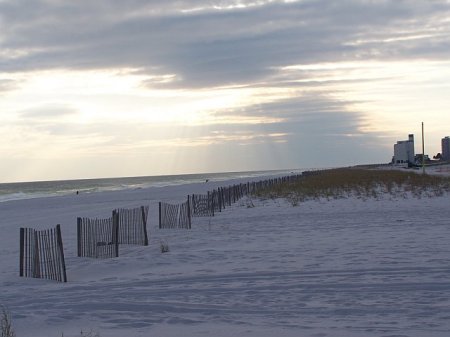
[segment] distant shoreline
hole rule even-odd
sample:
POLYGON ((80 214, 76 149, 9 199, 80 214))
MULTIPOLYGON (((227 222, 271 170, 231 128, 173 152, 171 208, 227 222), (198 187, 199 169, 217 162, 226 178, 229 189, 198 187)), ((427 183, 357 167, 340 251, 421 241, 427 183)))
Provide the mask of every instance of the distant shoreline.
POLYGON ((235 179, 240 179, 251 178, 274 175, 285 175, 293 172, 298 173, 306 169, 288 169, 284 170, 248 171, 237 172, 207 173, 176 175, 146 176, 130 177, 86 179, 44 181, 26 182, 4 183, 0 183, 0 202, 54 196, 71 195, 112 191, 142 189, 150 187, 160 187, 182 185, 186 184, 225 181, 235 179))

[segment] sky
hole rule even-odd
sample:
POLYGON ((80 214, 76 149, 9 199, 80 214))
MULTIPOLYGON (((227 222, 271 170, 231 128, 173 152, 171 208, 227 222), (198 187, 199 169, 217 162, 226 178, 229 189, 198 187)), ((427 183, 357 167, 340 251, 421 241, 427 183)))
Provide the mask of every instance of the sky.
POLYGON ((393 155, 393 144, 413 133, 416 140, 416 152, 421 153, 421 122, 425 125, 425 153, 432 156, 440 152, 440 139, 450 135, 450 0, 346 0, 334 1, 318 0, 280 1, 274 0, 234 1, 100 0, 93 1, 33 0, 0 0, 0 182, 175 174, 212 172, 329 167, 389 162, 393 155))

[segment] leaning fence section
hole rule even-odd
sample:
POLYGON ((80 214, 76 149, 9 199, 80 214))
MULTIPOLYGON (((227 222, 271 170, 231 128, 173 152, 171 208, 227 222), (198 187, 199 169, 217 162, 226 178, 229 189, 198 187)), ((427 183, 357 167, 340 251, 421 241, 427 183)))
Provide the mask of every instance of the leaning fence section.
POLYGON ((128 209, 118 209, 113 212, 113 216, 117 213, 119 221, 118 242, 120 244, 129 244, 142 245, 147 246, 148 244, 147 223, 149 207, 147 206, 141 206, 140 208, 128 209))
POLYGON ((118 234, 118 214, 114 213, 113 217, 104 219, 77 218, 77 229, 78 257, 105 258, 119 257, 118 234))
POLYGON ((159 204, 159 228, 161 229, 172 228, 191 229, 191 212, 189 199, 187 202, 175 205, 167 203, 161 202, 159 204))
POLYGON ((63 282, 67 282, 64 254, 60 225, 57 225, 56 228, 45 230, 37 230, 30 228, 20 228, 20 264, 19 268, 21 277, 28 277, 48 279, 63 282))

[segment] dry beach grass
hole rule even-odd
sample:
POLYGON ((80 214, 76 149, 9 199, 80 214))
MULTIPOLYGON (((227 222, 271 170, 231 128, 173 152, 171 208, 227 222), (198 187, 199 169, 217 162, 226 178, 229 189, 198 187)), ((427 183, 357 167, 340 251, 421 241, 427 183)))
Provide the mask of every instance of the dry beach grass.
POLYGON ((12 323, 11 316, 8 310, 4 307, 2 307, 2 310, 0 314, 0 329, 1 337, 15 337, 16 335, 12 326, 12 323))
POLYGON ((425 174, 421 174, 411 171, 387 170, 366 169, 354 168, 341 168, 311 172, 303 178, 293 182, 280 184, 260 191, 257 196, 263 198, 287 198, 295 205, 299 202, 310 200, 323 198, 332 199, 345 198, 353 196, 364 199, 371 198, 379 198, 387 195, 391 197, 407 197, 409 194, 415 197, 434 196, 439 196, 446 192, 450 191, 450 177, 445 177, 425 174))

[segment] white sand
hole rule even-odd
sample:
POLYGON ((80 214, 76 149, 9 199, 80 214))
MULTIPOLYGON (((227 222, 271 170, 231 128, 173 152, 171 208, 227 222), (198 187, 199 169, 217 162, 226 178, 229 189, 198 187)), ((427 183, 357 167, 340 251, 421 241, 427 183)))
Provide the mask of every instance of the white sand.
POLYGON ((80 336, 80 329, 97 332, 103 337, 162 336, 321 336, 417 336, 449 336, 450 327, 450 197, 367 200, 348 199, 329 201, 310 201, 294 207, 282 200, 250 200, 245 198, 214 218, 194 218, 191 230, 158 230, 157 201, 183 201, 188 193, 203 193, 226 182, 72 196, 13 201, 0 203, 0 282, 1 288, 0 303, 7 306, 13 317, 14 326, 18 337, 41 337, 80 336), (149 221, 150 243, 149 247, 121 246, 120 258, 101 260, 76 257, 76 216, 105 217, 116 207, 135 207, 150 204, 149 221), (69 282, 65 284, 52 281, 19 277, 19 227, 48 228, 61 223, 69 282), (160 254, 158 243, 163 239, 169 243, 170 253, 160 254))

